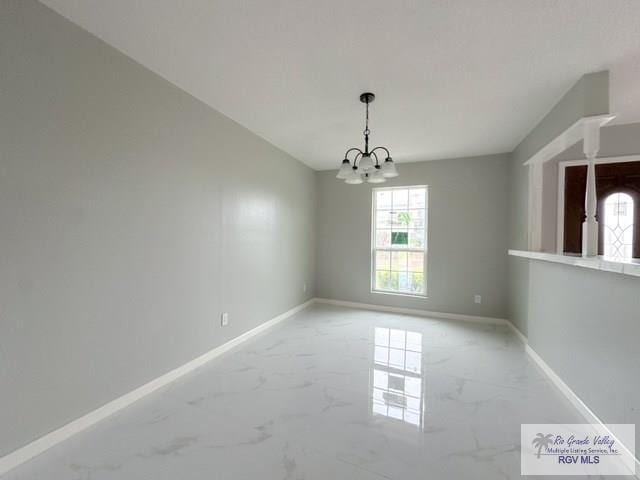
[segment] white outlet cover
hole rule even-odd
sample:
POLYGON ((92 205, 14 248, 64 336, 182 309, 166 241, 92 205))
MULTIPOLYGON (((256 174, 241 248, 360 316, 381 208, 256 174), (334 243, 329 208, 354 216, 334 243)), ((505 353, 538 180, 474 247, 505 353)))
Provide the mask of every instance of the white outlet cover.
POLYGON ((221 316, 221 326, 227 326, 229 322, 229 317, 227 312, 223 312, 221 316))
POLYGON ((482 303, 482 299, 481 295, 475 295, 474 297, 474 301, 476 304, 480 304, 482 303))

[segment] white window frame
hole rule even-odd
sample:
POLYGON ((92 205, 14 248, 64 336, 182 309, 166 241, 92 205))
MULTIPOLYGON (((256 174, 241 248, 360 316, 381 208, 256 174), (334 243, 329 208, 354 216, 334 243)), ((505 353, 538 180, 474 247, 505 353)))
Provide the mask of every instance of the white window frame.
POLYGON ((370 283, 371 293, 402 296, 416 298, 428 298, 428 274, 427 267, 428 261, 429 213, 429 189, 428 185, 410 185, 406 186, 401 186, 373 188, 372 191, 371 228, 370 283), (397 248, 381 249, 376 249, 376 218, 377 206, 376 193, 380 191, 408 190, 414 188, 425 188, 425 204, 423 248, 411 248, 401 249, 397 248), (395 291, 381 290, 375 288, 376 254, 377 250, 394 252, 395 251, 420 252, 424 253, 423 273, 424 293, 419 293, 399 292, 395 291))
MULTIPOLYGON (((564 188, 566 167, 588 165, 587 159, 580 159, 578 160, 567 160, 558 162, 558 196, 557 225, 556 254, 564 255, 564 220, 565 198, 565 193, 564 188)), ((595 164, 621 163, 632 162, 640 162, 640 155, 628 155, 630 156, 607 157, 596 157, 595 164)), ((616 260, 610 260, 615 262, 616 260)))

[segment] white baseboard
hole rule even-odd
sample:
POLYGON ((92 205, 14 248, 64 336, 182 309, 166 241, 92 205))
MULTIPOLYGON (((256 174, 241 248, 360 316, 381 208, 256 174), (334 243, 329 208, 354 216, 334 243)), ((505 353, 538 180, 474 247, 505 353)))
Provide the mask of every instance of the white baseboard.
POLYGON ((305 302, 219 346, 173 370, 75 420, 0 458, 0 476, 5 473, 102 420, 134 403, 138 400, 169 384, 179 378, 191 372, 243 342, 284 320, 314 303, 314 299, 305 302))
POLYGON ((352 308, 404 314, 438 319, 455 320, 499 325, 503 325, 511 323, 504 319, 498 318, 440 312, 436 312, 418 309, 378 305, 347 301, 337 300, 322 298, 316 298, 315 302, 320 303, 352 308))
MULTIPOLYGON (((537 353, 529 344, 527 337, 512 323, 508 321, 508 325, 514 333, 522 342, 525 346, 525 351, 556 387, 569 401, 578 412, 583 416, 587 423, 601 425, 612 438, 616 439, 617 443, 628 452, 633 455, 633 454, 616 436, 607 426, 586 404, 537 353)), ((636 479, 640 473, 640 461, 635 455, 636 467, 636 479)))

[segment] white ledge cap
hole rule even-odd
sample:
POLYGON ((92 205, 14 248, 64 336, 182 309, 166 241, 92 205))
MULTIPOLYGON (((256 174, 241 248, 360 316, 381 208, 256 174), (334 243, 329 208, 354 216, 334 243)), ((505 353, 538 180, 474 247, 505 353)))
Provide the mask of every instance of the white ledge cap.
POLYGON ((576 256, 554 254, 550 253, 518 250, 509 250, 508 254, 512 256, 516 256, 530 259, 557 263, 598 270, 632 276, 640 277, 640 260, 636 259, 629 261, 619 261, 610 259, 600 256, 587 258, 576 256))

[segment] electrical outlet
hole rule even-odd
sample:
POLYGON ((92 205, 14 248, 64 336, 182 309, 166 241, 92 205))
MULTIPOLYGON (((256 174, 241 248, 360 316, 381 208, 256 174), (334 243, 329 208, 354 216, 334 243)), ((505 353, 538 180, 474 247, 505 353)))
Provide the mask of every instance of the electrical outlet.
POLYGON ((307 284, 305 283, 303 283, 303 287, 302 288, 303 292, 306 292, 307 290, 307 284))
POLYGON ((224 327, 228 326, 229 322, 229 316, 227 312, 223 312, 221 316, 221 326, 224 327))
POLYGON ((474 302, 477 304, 481 304, 482 302, 482 296, 480 295, 475 295, 474 298, 474 302))

